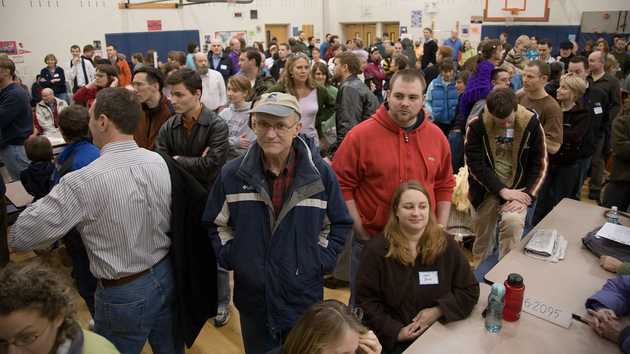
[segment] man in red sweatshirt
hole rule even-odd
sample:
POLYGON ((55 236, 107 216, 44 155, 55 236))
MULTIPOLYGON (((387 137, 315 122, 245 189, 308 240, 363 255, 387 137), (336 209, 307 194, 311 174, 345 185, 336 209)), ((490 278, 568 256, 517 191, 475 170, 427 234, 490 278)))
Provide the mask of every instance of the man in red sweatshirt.
POLYGON ((370 118, 357 125, 348 133, 335 154, 332 165, 337 175, 344 198, 354 222, 350 281, 351 285, 351 305, 354 299, 354 283, 363 243, 382 231, 388 219, 390 200, 395 189, 403 182, 416 179, 427 189, 439 223, 445 226, 448 219, 452 193, 455 183, 450 162, 451 156, 448 142, 438 127, 428 120, 428 115, 422 109, 424 102, 423 95, 425 83, 423 77, 415 70, 409 69, 398 72, 390 81, 390 94, 387 102, 380 107, 370 118))

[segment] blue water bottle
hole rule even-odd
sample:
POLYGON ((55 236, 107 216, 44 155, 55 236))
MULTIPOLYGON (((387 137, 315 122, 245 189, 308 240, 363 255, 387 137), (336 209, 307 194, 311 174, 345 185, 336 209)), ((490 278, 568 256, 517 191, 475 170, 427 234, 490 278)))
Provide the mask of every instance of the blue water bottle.
POLYGON ((492 286, 491 291, 488 297, 488 304, 486 309, 485 324, 486 330, 491 333, 499 333, 502 327, 503 313, 505 290, 505 286, 501 283, 494 283, 492 286))

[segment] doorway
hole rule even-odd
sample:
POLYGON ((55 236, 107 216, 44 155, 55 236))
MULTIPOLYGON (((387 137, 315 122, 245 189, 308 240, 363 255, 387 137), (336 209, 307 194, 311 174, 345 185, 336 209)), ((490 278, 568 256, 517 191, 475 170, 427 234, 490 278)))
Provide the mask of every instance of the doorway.
POLYGON ((367 23, 363 24, 359 23, 353 24, 344 24, 342 25, 344 37, 345 41, 350 40, 356 38, 360 38, 363 42, 364 47, 366 48, 375 41, 376 37, 376 23, 367 23))
POLYGON ((383 23, 383 32, 388 34, 389 38, 392 43, 394 43, 400 39, 400 23, 398 22, 393 22, 389 23, 383 23))
POLYGON ((283 24, 265 24, 265 31, 267 47, 274 37, 277 39, 277 44, 283 43, 287 43, 289 30, 289 25, 283 24))

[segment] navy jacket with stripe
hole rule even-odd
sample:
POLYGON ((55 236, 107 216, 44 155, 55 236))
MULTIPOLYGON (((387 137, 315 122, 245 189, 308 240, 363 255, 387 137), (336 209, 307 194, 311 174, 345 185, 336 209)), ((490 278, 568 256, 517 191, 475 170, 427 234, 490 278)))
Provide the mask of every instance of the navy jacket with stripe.
POLYGON ((334 269, 337 257, 350 233, 353 223, 341 194, 337 179, 331 167, 323 161, 317 152, 309 147, 310 140, 301 136, 294 139, 293 144, 296 154, 296 163, 294 180, 285 202, 276 219, 262 165, 262 148, 255 142, 243 157, 232 160, 225 165, 215 183, 207 204, 203 219, 209 226, 209 233, 218 246, 219 264, 226 269, 234 271, 234 303, 240 312, 249 317, 264 318, 271 333, 286 333, 312 304, 321 302, 323 298, 323 276, 334 269))

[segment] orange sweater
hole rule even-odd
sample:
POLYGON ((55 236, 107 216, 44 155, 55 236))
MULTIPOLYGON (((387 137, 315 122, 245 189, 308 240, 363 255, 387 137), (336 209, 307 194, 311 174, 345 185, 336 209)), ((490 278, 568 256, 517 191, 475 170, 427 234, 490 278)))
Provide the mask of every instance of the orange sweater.
POLYGON ((117 65, 119 73, 118 76, 118 86, 120 87, 124 87, 131 84, 132 80, 132 74, 129 66, 126 60, 120 59, 119 58, 116 62, 116 67, 117 65))
POLYGON ((355 200, 364 227, 371 236, 381 232, 385 225, 389 216, 389 205, 394 191, 403 182, 416 179, 429 191, 431 204, 435 215, 437 211, 436 201, 450 201, 455 184, 452 170, 450 148, 447 140, 439 128, 428 119, 428 115, 425 111, 421 125, 410 132, 406 132, 393 121, 383 104, 373 116, 357 125, 348 133, 334 156, 332 164, 337 176, 345 200, 355 200))

